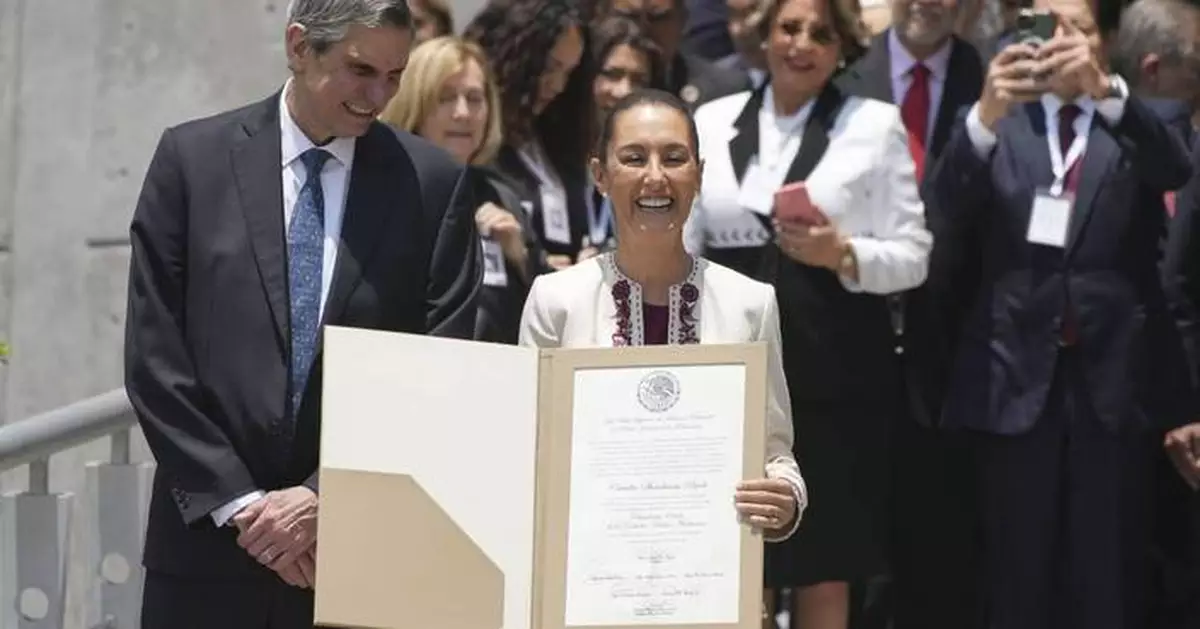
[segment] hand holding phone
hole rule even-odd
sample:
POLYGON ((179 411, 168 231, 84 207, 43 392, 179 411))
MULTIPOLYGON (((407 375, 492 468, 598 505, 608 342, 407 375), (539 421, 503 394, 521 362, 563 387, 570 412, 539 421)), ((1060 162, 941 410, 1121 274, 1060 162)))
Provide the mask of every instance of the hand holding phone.
POLYGON ((827 224, 828 220, 825 216, 812 202, 809 196, 804 181, 788 183, 776 192, 774 202, 774 208, 775 217, 779 220, 815 226, 827 224))

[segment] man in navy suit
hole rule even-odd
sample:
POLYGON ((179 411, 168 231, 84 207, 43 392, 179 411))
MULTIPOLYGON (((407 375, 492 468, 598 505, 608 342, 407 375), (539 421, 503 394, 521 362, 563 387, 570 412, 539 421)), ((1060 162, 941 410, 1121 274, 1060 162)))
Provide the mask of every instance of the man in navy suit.
POLYGON ((984 625, 992 629, 1133 629, 1145 626, 1154 455, 1160 452, 1164 431, 1191 421, 1192 402, 1177 330, 1170 316, 1159 272, 1165 222, 1164 193, 1181 187, 1192 174, 1188 153, 1180 138, 1116 76, 1108 73, 1092 8, 1087 0, 1038 0, 1034 8, 1054 11, 1057 33, 1047 42, 1010 44, 990 64, 983 94, 960 125, 930 176, 927 205, 984 235, 977 254, 982 269, 977 286, 957 296, 969 304, 943 414, 944 425, 963 428, 975 435, 984 554, 984 625))

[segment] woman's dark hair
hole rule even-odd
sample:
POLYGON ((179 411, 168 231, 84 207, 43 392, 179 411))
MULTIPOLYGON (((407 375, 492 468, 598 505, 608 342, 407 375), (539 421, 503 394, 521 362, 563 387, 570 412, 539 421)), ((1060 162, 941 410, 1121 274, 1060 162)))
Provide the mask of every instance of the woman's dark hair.
POLYGON ((678 96, 662 90, 649 88, 636 90, 617 101, 603 122, 597 143, 592 154, 603 163, 606 161, 609 146, 618 117, 624 112, 639 106, 648 105, 658 105, 667 107, 676 111, 687 121, 693 157, 699 161, 699 143, 697 127, 688 107, 678 96))
POLYGON ((513 148, 535 139, 541 142, 551 162, 557 164, 583 164, 587 155, 592 125, 591 66, 585 24, 574 0, 490 0, 466 28, 463 38, 477 42, 488 56, 500 93, 505 143, 513 148), (540 115, 535 116, 534 109, 548 55, 563 34, 572 28, 578 29, 584 41, 584 49, 580 64, 571 74, 563 91, 540 115))
MULTIPOLYGON (((842 67, 846 69, 866 53, 866 47, 863 43, 866 39, 861 31, 859 17, 848 3, 841 0, 824 0, 827 4, 831 18, 831 24, 839 38, 841 46, 841 58, 844 63, 842 67)), ((763 42, 769 41, 771 32, 782 6, 789 0, 764 0, 762 8, 762 17, 758 23, 759 34, 763 42)))
POLYGON ((624 45, 643 55, 648 59, 650 65, 649 88, 662 88, 665 84, 665 66, 661 51, 638 23, 626 17, 614 16, 600 20, 592 25, 591 34, 594 66, 597 72, 602 71, 607 59, 616 48, 624 45))

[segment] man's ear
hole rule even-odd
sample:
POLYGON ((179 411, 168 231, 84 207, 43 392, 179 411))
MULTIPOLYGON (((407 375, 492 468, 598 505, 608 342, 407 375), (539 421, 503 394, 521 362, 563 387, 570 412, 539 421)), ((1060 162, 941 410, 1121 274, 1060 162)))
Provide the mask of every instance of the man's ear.
POLYGON ((296 23, 292 23, 287 28, 285 32, 285 52, 287 56, 288 66, 291 71, 295 72, 301 69, 308 54, 312 50, 307 38, 306 27, 296 23))
POLYGON ((1149 53, 1139 63, 1140 74, 1143 80, 1153 85, 1157 83, 1158 75, 1161 64, 1161 59, 1159 55, 1154 53, 1149 53))

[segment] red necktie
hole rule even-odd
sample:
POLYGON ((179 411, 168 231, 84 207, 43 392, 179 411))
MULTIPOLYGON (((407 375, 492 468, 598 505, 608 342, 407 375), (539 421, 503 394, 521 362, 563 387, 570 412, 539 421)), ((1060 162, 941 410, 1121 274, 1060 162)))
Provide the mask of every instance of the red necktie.
POLYGON ((1172 218, 1175 216, 1176 210, 1176 192, 1172 191, 1164 193, 1164 202, 1168 216, 1172 218))
MULTIPOLYGON (((1075 138, 1074 124, 1081 112, 1079 106, 1068 104, 1062 107, 1059 112, 1059 130, 1060 152, 1064 161, 1075 138)), ((1083 158, 1081 154, 1068 169, 1065 175, 1064 190, 1073 193, 1077 191, 1083 158)))
MULTIPOLYGON (((1069 149, 1075 138, 1074 124, 1081 112, 1079 106, 1068 104, 1062 107, 1059 112, 1059 132, 1060 152, 1065 162, 1069 149)), ((1078 324, 1074 309, 1070 304, 1068 295, 1068 302, 1061 331, 1061 341, 1063 345, 1068 346, 1074 345, 1078 339, 1078 324)), ((1083 158, 1082 153, 1070 166, 1065 174, 1064 190, 1073 194, 1077 191, 1083 158)))
POLYGON ((916 179, 921 182, 924 173, 928 119, 930 104, 929 69, 921 63, 917 63, 910 69, 911 83, 905 95, 901 108, 902 119, 908 133, 909 148, 916 167, 916 179))

